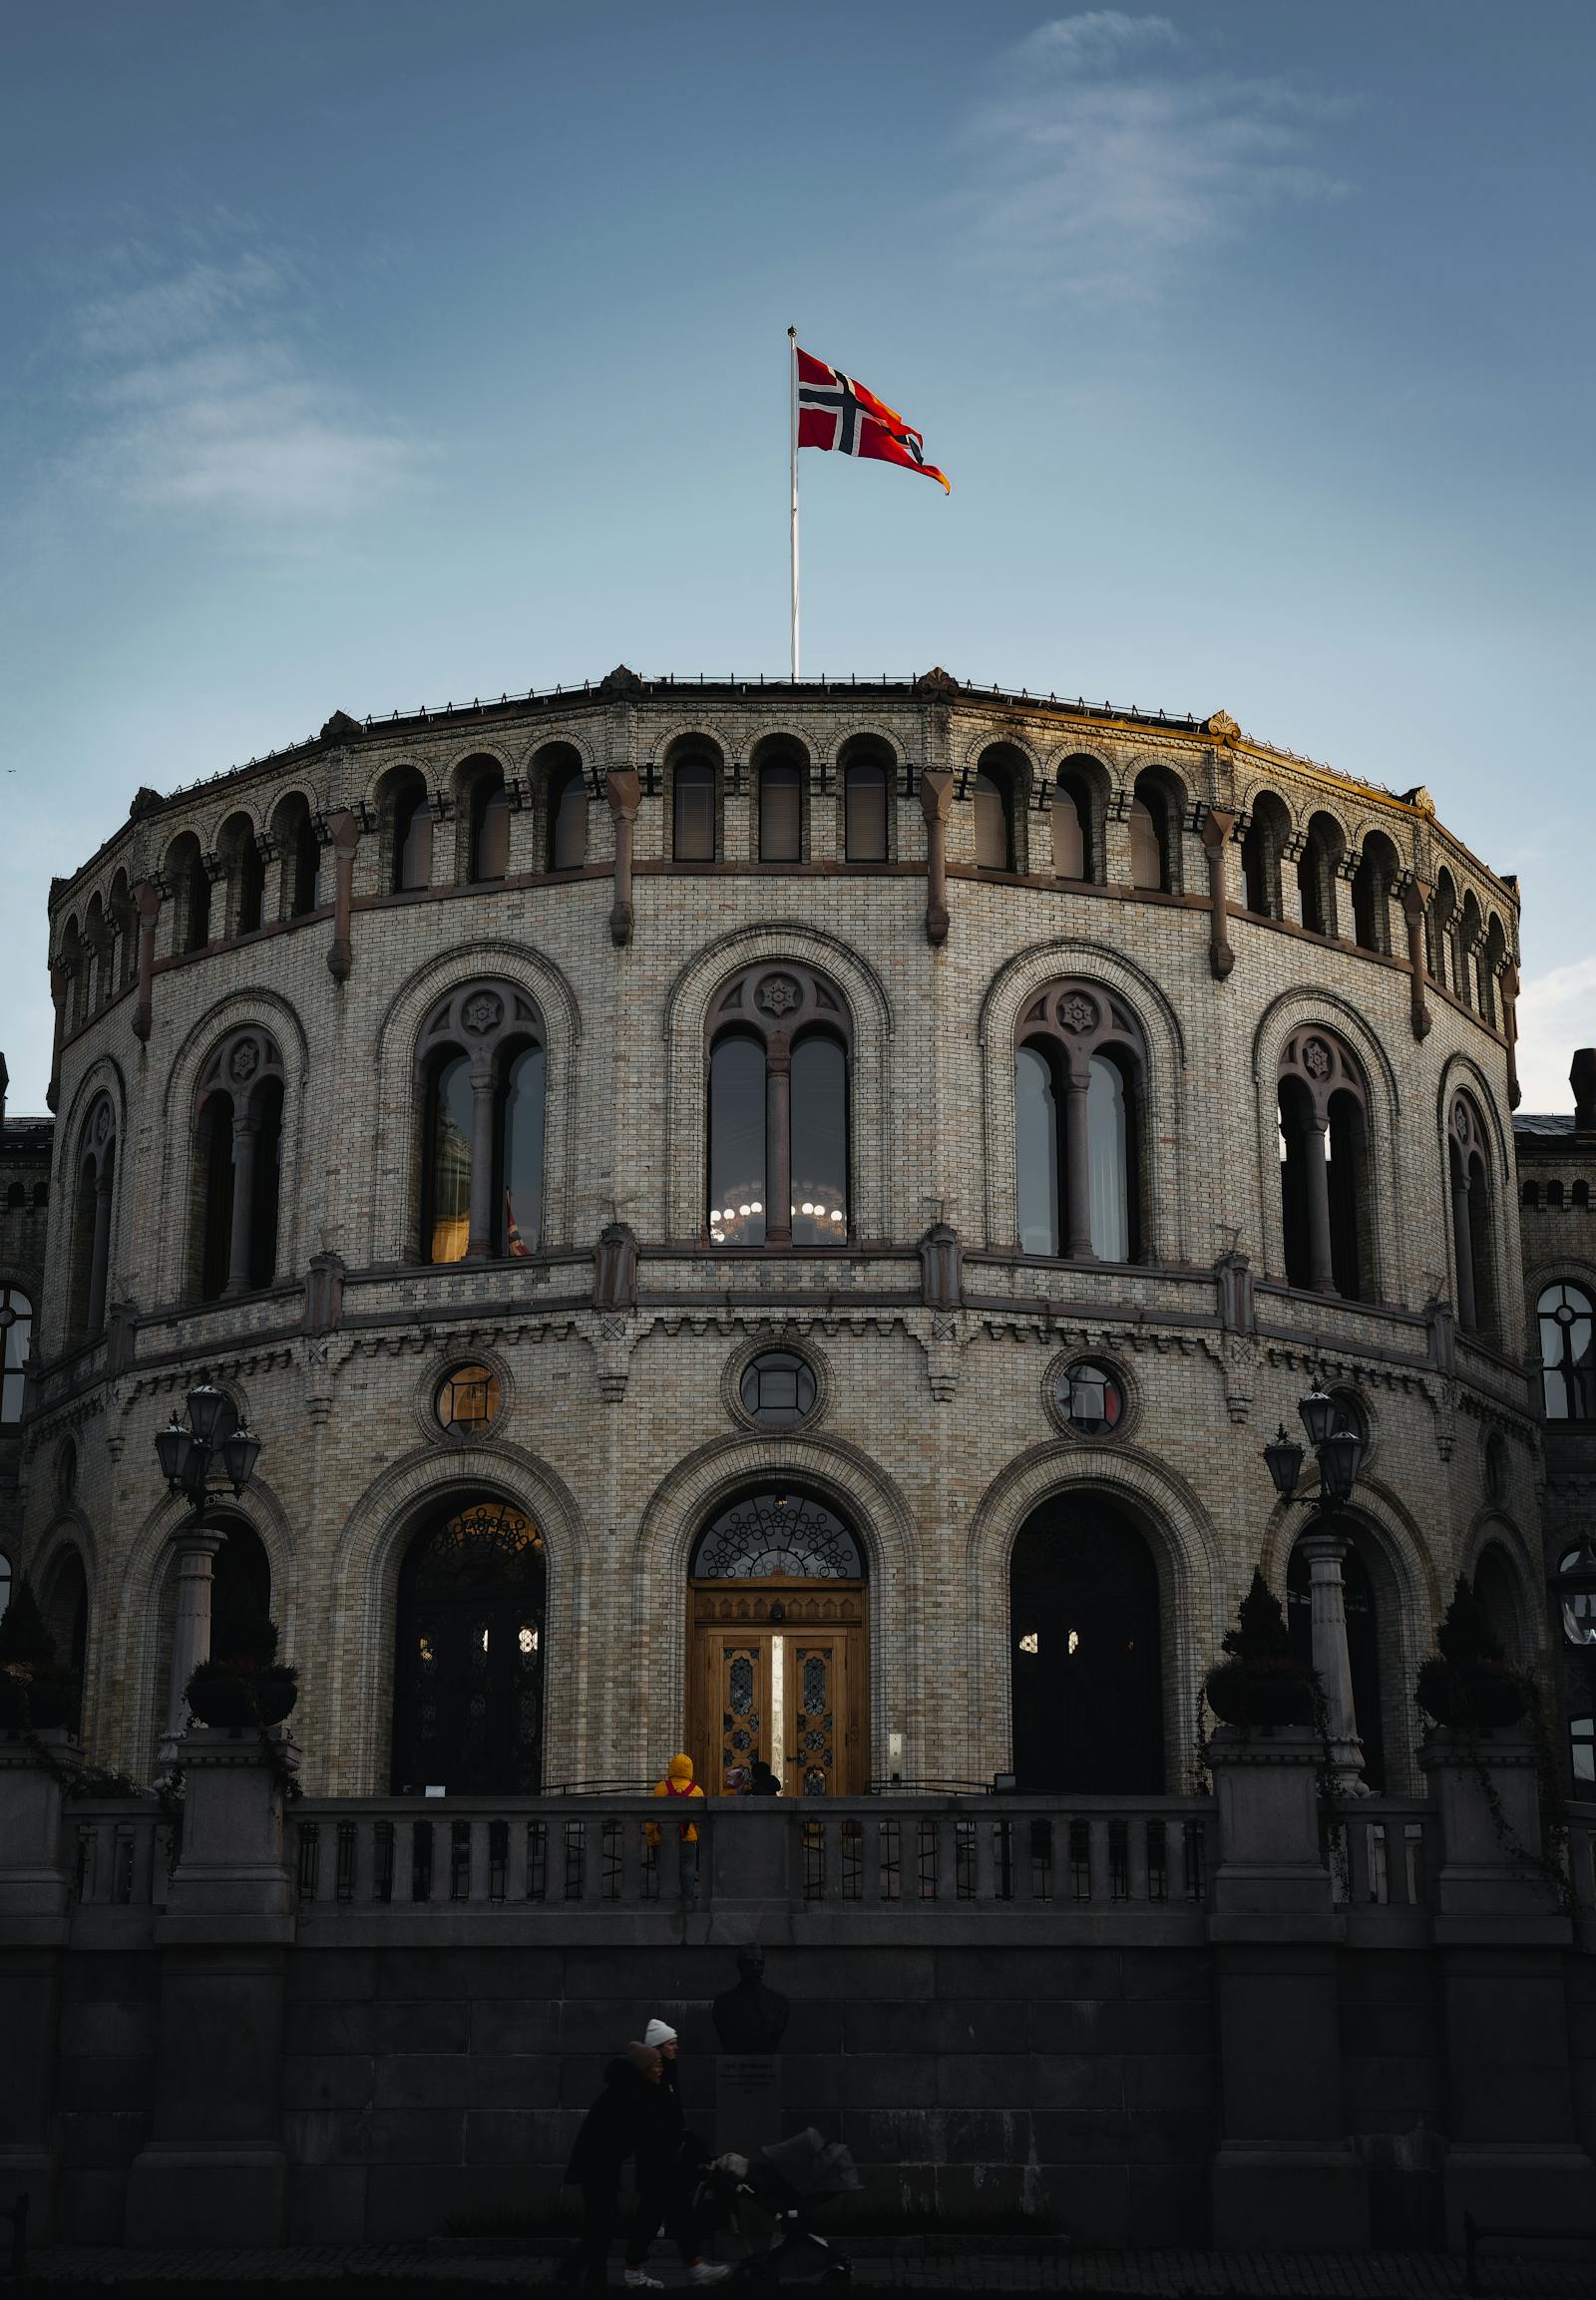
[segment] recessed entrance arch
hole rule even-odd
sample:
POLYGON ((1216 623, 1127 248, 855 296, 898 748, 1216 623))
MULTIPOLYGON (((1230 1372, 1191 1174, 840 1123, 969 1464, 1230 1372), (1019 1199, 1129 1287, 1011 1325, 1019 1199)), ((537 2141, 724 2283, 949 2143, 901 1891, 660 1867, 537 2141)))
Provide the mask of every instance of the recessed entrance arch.
POLYGON ((543 1656, 546 1615, 546 1567, 542 1533, 527 1514, 494 1495, 446 1502, 413 1537, 401 1568, 397 1608, 391 1780, 394 1792, 418 1794, 431 1787, 468 1795, 530 1794, 542 1787, 543 1656))
POLYGON ((703 1526, 693 1547, 688 1586, 688 1745, 700 1780, 708 1793, 739 1793, 755 1757, 770 1763, 785 1795, 830 1796, 863 1793, 869 1782, 867 1586, 863 1548, 849 1522, 817 1495, 774 1485, 742 1495, 703 1526))
POLYGON ((1099 1497, 1054 1496, 1031 1513, 1016 1539, 1010 1565, 1010 1656, 1012 1699, 1012 1763, 1018 1789, 1031 1793, 1158 1794, 1164 1789, 1164 1769, 1158 1576, 1148 1544, 1128 1517, 1099 1497))

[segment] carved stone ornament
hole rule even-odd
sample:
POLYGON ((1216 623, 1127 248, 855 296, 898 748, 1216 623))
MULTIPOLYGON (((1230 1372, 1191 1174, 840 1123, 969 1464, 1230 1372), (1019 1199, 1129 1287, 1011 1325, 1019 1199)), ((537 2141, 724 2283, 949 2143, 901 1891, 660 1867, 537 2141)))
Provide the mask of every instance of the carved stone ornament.
POLYGON ((1305 1046, 1302 1059, 1304 1067, 1315 1078, 1322 1079, 1329 1075, 1334 1062, 1329 1047, 1320 1038, 1311 1038, 1305 1046))
POLYGON ((495 992, 483 991, 468 1000, 462 1011, 462 1020, 464 1027, 478 1035, 485 1035, 498 1027, 504 1015, 503 1001, 495 992))
POLYGON ((1075 1034, 1083 1034, 1096 1029, 1099 1019, 1099 1010, 1093 1000, 1082 992, 1074 992, 1060 1000, 1057 1010, 1058 1018, 1064 1027, 1075 1034))
POLYGON ((1207 730, 1212 737, 1222 742, 1234 742, 1239 736, 1241 731, 1238 723, 1225 710, 1221 709, 1209 715, 1207 730))
POLYGON ((257 1043, 251 1039, 245 1038, 239 1040, 232 1049, 228 1061, 228 1070, 232 1078, 240 1082, 245 1081, 253 1075, 260 1062, 260 1051, 257 1043))
POLYGON ((105 1144, 113 1131, 113 1120, 109 1103, 102 1099, 95 1113, 92 1128, 92 1139, 97 1146, 105 1144))
POLYGON ((790 976, 779 974, 767 977, 756 992, 756 1002, 762 1009, 780 1017, 793 1010, 801 1003, 802 993, 798 984, 790 976))

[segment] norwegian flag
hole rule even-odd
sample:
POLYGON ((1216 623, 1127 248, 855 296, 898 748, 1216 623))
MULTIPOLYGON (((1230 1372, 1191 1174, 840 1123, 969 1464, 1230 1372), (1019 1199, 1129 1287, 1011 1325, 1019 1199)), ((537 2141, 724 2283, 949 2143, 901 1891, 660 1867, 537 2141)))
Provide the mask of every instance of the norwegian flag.
POLYGON ((507 1229, 507 1248, 510 1258, 531 1258, 531 1251, 525 1243, 516 1222, 510 1193, 508 1188, 505 1192, 505 1206, 507 1229))
POLYGON ((922 435, 861 383, 794 345, 797 364, 798 446, 884 461, 915 470, 938 482, 951 494, 951 484, 943 472, 924 460, 922 435))

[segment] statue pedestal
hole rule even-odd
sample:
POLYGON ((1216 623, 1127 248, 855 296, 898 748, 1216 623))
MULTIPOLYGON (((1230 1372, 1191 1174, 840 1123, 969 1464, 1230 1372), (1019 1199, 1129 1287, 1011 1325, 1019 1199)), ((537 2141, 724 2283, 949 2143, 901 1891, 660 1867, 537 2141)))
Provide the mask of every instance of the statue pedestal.
POLYGON ((761 2148, 781 2139, 781 2090, 779 2060, 775 2054, 739 2054, 722 2052, 717 2059, 715 2127, 717 2151, 733 2150, 751 2157, 761 2148))

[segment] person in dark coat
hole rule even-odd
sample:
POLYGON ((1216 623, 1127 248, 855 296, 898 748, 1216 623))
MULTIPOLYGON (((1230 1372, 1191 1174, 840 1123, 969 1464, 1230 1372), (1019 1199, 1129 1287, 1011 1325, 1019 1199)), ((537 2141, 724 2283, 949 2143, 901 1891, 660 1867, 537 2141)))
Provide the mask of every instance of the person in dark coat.
POLYGON ((701 2139, 687 2128, 679 2082, 677 2031, 656 2016, 645 2027, 644 2044, 656 2050, 661 2058, 657 2127, 650 2130, 648 2149, 639 2148, 637 2160, 638 2205, 628 2230, 626 2250, 626 2283, 649 2283, 642 2265, 652 2240, 662 2227, 678 2246, 690 2286, 703 2286, 723 2279, 729 2270, 702 2257, 702 2243, 708 2231, 708 2218, 694 2206, 694 2196, 710 2155, 701 2139))
POLYGON ((751 1765, 751 1780, 748 1794, 755 1796, 773 1797, 781 1794, 780 1785, 769 1763, 761 1758, 756 1758, 751 1765))
MULTIPOLYGON (((601 2090, 577 2132, 565 2179, 582 2190, 584 2231, 573 2266, 586 2286, 602 2288, 606 2283, 608 2248, 614 2228, 620 2172, 628 2159, 634 2160, 639 2196, 658 2192, 662 2165, 672 2161, 672 2120, 660 2090, 661 2057, 653 2047, 634 2042, 604 2068, 601 2090)), ((628 2248, 627 2283, 650 2283, 632 2264, 628 2248)))

